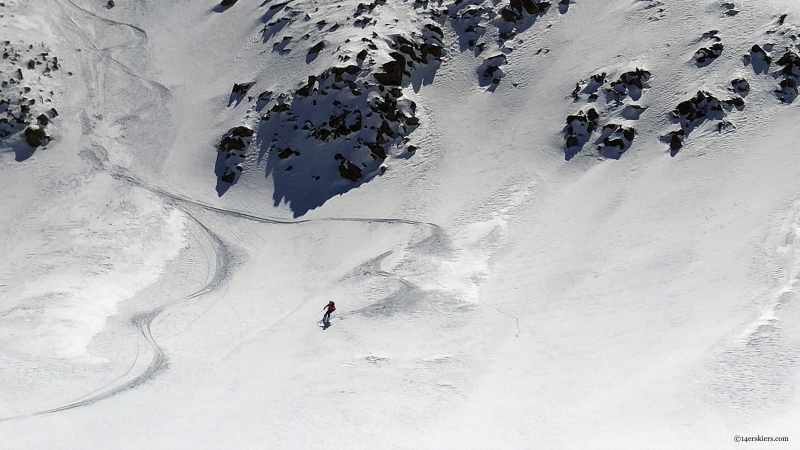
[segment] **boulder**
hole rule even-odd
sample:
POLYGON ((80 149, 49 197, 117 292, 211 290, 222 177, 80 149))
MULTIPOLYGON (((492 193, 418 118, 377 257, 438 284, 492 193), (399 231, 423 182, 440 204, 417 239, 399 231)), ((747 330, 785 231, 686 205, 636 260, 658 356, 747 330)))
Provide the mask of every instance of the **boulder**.
POLYGON ((234 85, 232 89, 232 95, 245 95, 247 92, 255 83, 251 82, 247 83, 235 84, 234 85))
POLYGON ((36 148, 42 145, 47 142, 48 138, 43 128, 36 126, 31 126, 25 129, 25 137, 26 141, 31 147, 36 148))
POLYGON ((401 86, 404 73, 404 61, 393 60, 382 65, 383 73, 375 73, 373 76, 377 82, 385 86, 401 86))
POLYGON ((325 42, 321 41, 314 45, 314 46, 310 47, 307 53, 309 55, 315 55, 321 52, 325 47, 325 42))
POLYGON ((709 63, 720 56, 723 50, 723 44, 718 42, 714 44, 710 47, 705 47, 700 49, 695 53, 694 58, 698 65, 704 65, 709 63))
POLYGON ((741 95, 747 94, 750 90, 750 86, 746 79, 738 78, 731 81, 732 90, 737 93, 741 95))
POLYGON ((357 181, 362 177, 362 173, 361 169, 351 162, 347 160, 343 160, 339 166, 339 172, 342 177, 349 180, 353 181, 357 181))

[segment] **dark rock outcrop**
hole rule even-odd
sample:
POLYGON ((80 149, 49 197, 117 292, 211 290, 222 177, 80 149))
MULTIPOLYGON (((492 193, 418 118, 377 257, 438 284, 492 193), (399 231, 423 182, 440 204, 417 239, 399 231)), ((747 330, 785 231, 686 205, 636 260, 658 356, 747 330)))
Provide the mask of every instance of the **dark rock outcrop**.
POLYGON ((375 73, 373 76, 377 82, 385 86, 400 86, 403 80, 403 76, 407 73, 405 71, 406 63, 405 58, 399 52, 394 52, 389 55, 395 59, 382 65, 382 72, 375 73))
POLYGON ((695 53, 694 58, 697 65, 702 67, 709 64, 721 55, 723 50, 723 44, 718 42, 709 47, 705 47, 701 48, 695 53))
POLYGON ((610 84, 610 88, 606 90, 608 100, 620 100, 626 96, 630 96, 634 100, 638 100, 641 96, 643 91, 647 86, 647 82, 651 76, 651 72, 637 68, 634 70, 621 74, 618 79, 610 84))
POLYGON ((706 91, 698 91, 695 96, 690 99, 680 102, 670 114, 680 125, 680 130, 671 132, 664 136, 663 140, 669 143, 673 157, 675 155, 691 132, 707 120, 723 120, 730 110, 734 108, 741 110, 746 106, 743 98, 737 96, 723 100, 706 91))
POLYGON ((771 58, 763 48, 757 44, 752 46, 750 52, 745 57, 745 63, 750 63, 752 66, 755 73, 767 73, 770 65, 772 61, 771 58))
POLYGON ((307 55, 315 55, 319 53, 323 50, 325 49, 325 45, 324 41, 321 41, 309 48, 307 52, 307 55))
POLYGON ((343 160, 340 164, 338 169, 341 176, 346 179, 353 181, 358 181, 362 176, 362 170, 355 164, 347 160, 343 160))
POLYGON ((34 125, 26 128, 25 133, 25 140, 31 147, 36 148, 48 142, 49 139, 45 132, 43 128, 34 125))
POLYGON ((505 75, 500 66, 505 65, 507 62, 506 56, 501 53, 485 59, 481 65, 477 70, 479 78, 479 85, 484 86, 496 87, 505 75))
POLYGON ((786 103, 791 103, 798 97, 798 83, 800 83, 800 56, 791 50, 787 50, 776 63, 778 66, 782 66, 780 72, 781 78, 779 82, 780 89, 776 90, 776 94, 780 101, 786 103))
POLYGON ((230 129, 223 137, 218 145, 218 150, 217 167, 216 171, 220 181, 229 184, 233 184, 238 180, 238 176, 243 172, 243 162, 246 160, 248 149, 255 131, 247 126, 238 126, 230 129))
POLYGON ((629 126, 613 123, 603 126, 603 132, 600 138, 602 142, 598 149, 601 155, 606 158, 619 159, 624 152, 629 149, 635 137, 635 129, 629 126))
POLYGON ((247 83, 243 83, 239 84, 239 83, 234 84, 232 90, 231 95, 238 95, 242 96, 246 94, 249 90, 255 83, 249 82, 247 83))
POLYGON ((750 86, 746 79, 742 78, 738 78, 731 81, 731 86, 732 91, 738 94, 743 96, 748 94, 750 90, 750 86))
POLYGON ((564 129, 564 133, 567 149, 573 149, 581 146, 587 142, 592 133, 598 126, 599 115, 595 108, 591 108, 586 111, 582 110, 575 114, 568 116, 566 120, 566 125, 564 129))
POLYGON ((634 140, 636 133, 630 122, 638 120, 647 107, 630 101, 639 101, 649 86, 648 82, 651 77, 651 72, 637 68, 633 70, 621 73, 616 79, 605 72, 596 73, 577 82, 570 96, 574 102, 579 102, 587 95, 586 102, 595 106, 568 117, 564 133, 566 143, 565 158, 568 160, 577 155, 591 138, 595 130, 600 129, 600 135, 594 142, 597 150, 590 152, 593 157, 618 159, 630 148, 634 140), (602 98, 598 93, 606 93, 602 98))
POLYGON ((52 126, 53 120, 58 114, 52 106, 57 99, 53 79, 59 76, 56 72, 60 69, 59 61, 43 43, 39 44, 15 45, 9 39, 1 42, 0 74, 4 75, 0 82, 0 144, 7 139, 21 144, 10 146, 16 154, 16 160, 21 161, 31 157, 36 149, 49 143, 53 139, 44 131, 48 125, 52 126))
POLYGON ((520 21, 529 15, 540 15, 545 14, 551 5, 551 3, 547 1, 531 0, 510 0, 509 4, 500 10, 500 15, 505 21, 514 23, 520 21))

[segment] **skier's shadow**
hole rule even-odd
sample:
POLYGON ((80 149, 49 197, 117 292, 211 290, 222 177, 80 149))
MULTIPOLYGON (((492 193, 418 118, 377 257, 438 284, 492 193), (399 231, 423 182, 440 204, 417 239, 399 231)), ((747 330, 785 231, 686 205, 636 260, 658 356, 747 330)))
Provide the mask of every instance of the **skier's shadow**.
POLYGON ((330 320, 322 320, 321 322, 320 320, 322 330, 324 331, 325 330, 331 326, 331 324, 330 320))

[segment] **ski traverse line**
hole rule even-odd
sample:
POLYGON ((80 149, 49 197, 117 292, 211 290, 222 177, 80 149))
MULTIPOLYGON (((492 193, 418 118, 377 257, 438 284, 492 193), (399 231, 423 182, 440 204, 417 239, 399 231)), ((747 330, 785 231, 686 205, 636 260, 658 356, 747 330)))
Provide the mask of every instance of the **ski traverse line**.
POLYGON ((197 224, 206 238, 217 245, 213 245, 215 256, 215 269, 204 285, 194 292, 178 300, 135 315, 131 319, 131 323, 138 328, 152 350, 154 355, 147 368, 141 373, 127 380, 120 383, 132 370, 139 358, 139 350, 137 345, 137 354, 133 364, 126 373, 106 386, 86 395, 80 399, 61 406, 10 417, 0 417, 1 422, 49 414, 68 410, 88 405, 111 397, 139 386, 150 380, 168 367, 168 358, 152 334, 151 325, 156 318, 169 307, 184 303, 212 291, 221 285, 230 275, 230 252, 219 237, 188 212, 179 208, 197 224), (108 389, 112 384, 117 386, 108 389))
POLYGON ((111 172, 112 177, 123 180, 154 193, 177 202, 194 205, 203 209, 221 214, 256 222, 280 225, 304 224, 318 222, 339 222, 380 223, 400 224, 429 227, 440 233, 445 234, 443 229, 438 225, 434 223, 401 218, 379 218, 357 217, 327 217, 308 219, 291 220, 261 216, 234 210, 217 207, 191 198, 169 192, 160 188, 150 185, 129 174, 117 165, 111 172))
MULTIPOLYGON (((252 214, 218 207, 193 199, 167 191, 163 189, 149 184, 128 173, 124 168, 109 163, 112 167, 110 173, 113 178, 128 182, 133 185, 149 191, 167 200, 171 200, 180 209, 191 216, 199 225, 211 233, 200 221, 189 214, 179 203, 192 205, 205 210, 232 217, 255 222, 276 225, 293 225, 330 222, 375 223, 398 225, 406 225, 430 228, 431 235, 421 239, 421 241, 435 235, 446 236, 446 233, 442 227, 435 223, 399 218, 370 218, 348 217, 328 217, 309 219, 289 220, 259 216, 252 214)), ((403 278, 382 270, 378 270, 371 275, 392 279, 402 284, 401 290, 409 290, 417 288, 414 284, 403 278)), ((362 312, 368 309, 373 305, 371 305, 346 313, 345 315, 362 312)), ((394 251, 389 251, 376 257, 373 261, 380 261, 394 251)))
MULTIPOLYGON (((65 411, 89 405, 135 388, 151 380, 168 367, 168 358, 152 333, 151 326, 157 317, 169 307, 190 301, 214 290, 223 284, 232 274, 231 253, 222 239, 188 211, 184 206, 192 205, 208 211, 241 219, 265 224, 286 225, 333 222, 376 223, 425 227, 431 229, 432 235, 446 235, 443 229, 435 223, 398 218, 331 217, 310 219, 290 220, 266 217, 218 207, 153 186, 128 173, 126 169, 111 163, 106 159, 105 163, 101 162, 99 169, 108 171, 113 178, 152 192, 181 211, 198 226, 215 253, 213 273, 203 286, 194 292, 180 299, 134 315, 130 322, 137 327, 154 354, 146 369, 131 378, 127 377, 136 366, 141 356, 139 346, 132 366, 120 377, 108 384, 64 405, 10 417, 0 417, 0 422, 33 417, 65 411)), ((172 95, 167 87, 155 81, 141 77, 112 55, 113 48, 142 45, 149 38, 144 30, 131 24, 123 23, 104 18, 75 4, 72 0, 68 0, 69 4, 82 13, 100 21, 104 24, 131 29, 135 38, 115 46, 102 49, 91 43, 91 48, 110 69, 115 69, 154 88, 162 99, 169 99, 172 95)), ((394 279, 402 284, 401 289, 410 290, 416 287, 409 281, 384 271, 380 271, 374 275, 394 279)), ((80 33, 82 28, 68 15, 68 19, 80 33)), ((357 313, 362 310, 355 310, 348 314, 357 313)))
MULTIPOLYGON (((429 227, 438 232, 444 234, 443 228, 434 223, 395 218, 353 218, 339 217, 293 220, 287 220, 265 217, 217 207, 161 189, 143 182, 134 176, 122 173, 124 169, 112 165, 116 170, 111 171, 112 177, 153 193, 171 203, 189 217, 201 230, 203 234, 212 244, 215 254, 215 269, 213 274, 203 286, 191 294, 170 304, 165 304, 153 309, 136 314, 131 319, 131 323, 137 327, 154 353, 152 360, 143 372, 119 385, 120 380, 129 374, 138 359, 138 353, 133 365, 123 376, 108 385, 117 386, 100 392, 87 398, 56 407, 16 416, 0 418, 0 422, 49 414, 68 410, 92 404, 137 387, 152 379, 168 367, 168 358, 152 334, 151 326, 155 319, 169 307, 189 301, 212 291, 222 285, 231 275, 231 253, 222 239, 188 211, 181 204, 189 204, 213 212, 255 222, 279 225, 293 225, 317 222, 345 222, 398 224, 429 227)), ((408 290, 416 287, 411 282, 379 269, 374 275, 392 279, 402 284, 402 289, 408 290)), ((350 311, 347 315, 361 312, 368 309, 371 305, 354 311, 350 311)), ((382 260, 391 251, 377 257, 382 260)))

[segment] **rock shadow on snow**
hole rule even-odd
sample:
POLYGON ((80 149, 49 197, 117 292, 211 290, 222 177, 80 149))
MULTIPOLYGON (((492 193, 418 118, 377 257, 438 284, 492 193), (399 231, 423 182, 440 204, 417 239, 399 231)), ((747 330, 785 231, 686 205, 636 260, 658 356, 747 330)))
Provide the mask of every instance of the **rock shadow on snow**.
POLYGON ((221 13, 226 11, 232 7, 239 0, 223 0, 213 8, 212 7, 212 11, 216 13, 221 13))
MULTIPOLYGON (((674 122, 679 123, 680 129, 672 131, 661 137, 662 142, 669 144, 671 156, 675 157, 682 147, 686 138, 696 129, 707 121, 717 121, 717 131, 721 132, 734 126, 724 118, 731 110, 735 109, 740 111, 744 109, 745 103, 743 97, 735 96, 728 99, 720 99, 709 91, 697 91, 695 96, 679 103, 670 115, 674 122)), ((734 80, 731 86, 740 86, 739 80, 734 80)))
POLYGON ((249 89, 256 83, 250 82, 244 83, 238 83, 234 84, 228 100, 228 106, 236 106, 240 104, 244 99, 249 89))
POLYGON ((770 56, 767 53, 764 48, 756 44, 751 47, 750 53, 744 56, 744 64, 750 64, 755 74, 767 74, 769 70, 772 61, 770 56))
POLYGON ((237 182, 243 170, 243 165, 247 157, 247 153, 253 136, 253 130, 246 126, 239 126, 231 129, 223 136, 217 147, 217 157, 215 165, 215 173, 217 177, 216 191, 220 197, 225 194, 230 187, 237 182))
MULTIPOLYGON (((287 1, 274 4, 269 6, 266 12, 261 16, 261 22, 265 24, 262 30, 261 29, 263 42, 265 43, 282 30, 286 26, 290 24, 292 20, 291 17, 293 11, 291 7, 286 7, 291 3, 287 1)), ((265 6, 270 2, 267 0, 260 5, 261 7, 265 6)))

